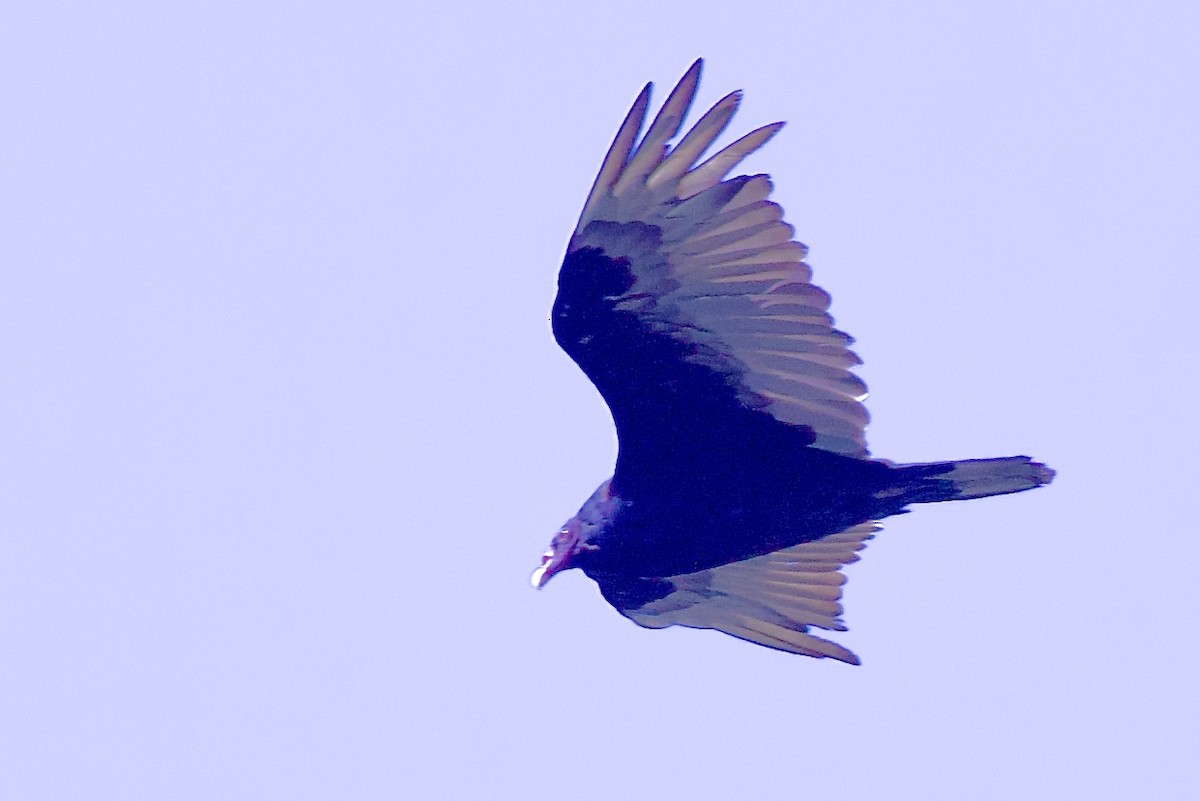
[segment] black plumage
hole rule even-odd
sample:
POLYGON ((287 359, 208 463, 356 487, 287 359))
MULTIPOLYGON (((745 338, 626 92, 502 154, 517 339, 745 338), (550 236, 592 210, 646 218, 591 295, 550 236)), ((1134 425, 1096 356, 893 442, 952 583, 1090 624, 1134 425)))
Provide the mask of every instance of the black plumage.
POLYGON ((611 410, 620 444, 615 472, 556 536, 532 580, 537 587, 563 568, 578 567, 597 582, 606 600, 644 627, 679 625, 716 629, 781 650, 858 662, 847 649, 807 633, 810 626, 842 630, 840 570, 878 529, 877 519, 902 512, 911 503, 964 499, 1020 491, 1050 482, 1054 472, 1024 456, 901 466, 869 458, 865 441, 865 384, 849 370, 860 362, 827 312, 829 296, 811 283, 803 245, 795 242, 778 206, 767 199, 771 187, 767 175, 724 177, 780 129, 780 122, 754 131, 701 164, 695 163, 728 122, 740 98, 736 92, 719 101, 674 148, 666 143, 677 134, 698 82, 701 62, 694 63, 635 148, 651 89, 640 94, 603 163, 562 265, 551 321, 556 340, 594 383, 611 410))

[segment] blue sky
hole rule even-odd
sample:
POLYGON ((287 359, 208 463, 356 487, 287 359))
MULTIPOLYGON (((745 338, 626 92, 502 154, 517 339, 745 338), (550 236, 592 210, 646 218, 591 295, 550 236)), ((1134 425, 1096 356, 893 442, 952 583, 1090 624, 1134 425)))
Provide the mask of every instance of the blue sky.
POLYGON ((0 367, 0 797, 30 799, 835 797, 846 799, 1186 798, 1199 792, 1195 537, 1196 231, 1200 201, 1199 15, 1178 3, 790 4, 421 5, 355 4, 30 4, 10 12, 0 35, 0 367), (772 652, 710 632, 641 630, 618 615, 577 571, 534 593, 526 581, 553 532, 610 472, 616 446, 606 407, 549 335, 548 312, 564 246, 607 145, 643 82, 654 79, 659 101, 697 55, 708 62, 697 104, 745 89, 731 135, 782 118, 790 125, 745 167, 770 174, 841 328, 855 335, 870 389, 872 452, 901 462, 1030 453, 1060 470, 1053 487, 1029 494, 932 507, 892 520, 848 573, 845 643, 864 659, 860 669, 772 652))

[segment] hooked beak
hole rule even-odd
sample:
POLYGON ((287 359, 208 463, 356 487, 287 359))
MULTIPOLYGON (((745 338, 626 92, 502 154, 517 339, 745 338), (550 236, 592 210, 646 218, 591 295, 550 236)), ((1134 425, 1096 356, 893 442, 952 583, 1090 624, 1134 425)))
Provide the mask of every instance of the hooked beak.
POLYGON ((571 557, 575 555, 575 548, 546 548, 546 553, 541 555, 541 564, 529 578, 529 582, 535 590, 540 590, 557 571, 570 567, 571 557))
POLYGON ((579 552, 585 550, 589 551, 598 550, 598 546, 582 542, 580 538, 580 525, 575 519, 567 523, 554 537, 550 546, 543 555, 541 564, 531 575, 531 585, 538 590, 556 573, 574 566, 574 559, 579 552))
POLYGON ((533 588, 540 589, 555 574, 567 566, 569 551, 563 552, 557 552, 552 548, 543 553, 541 565, 533 573, 530 580, 533 588))

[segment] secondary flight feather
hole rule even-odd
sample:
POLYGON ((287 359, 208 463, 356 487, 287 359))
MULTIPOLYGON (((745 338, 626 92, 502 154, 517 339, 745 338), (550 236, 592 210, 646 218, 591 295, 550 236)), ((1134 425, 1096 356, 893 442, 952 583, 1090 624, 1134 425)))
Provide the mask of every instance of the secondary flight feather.
POLYGON ((531 580, 538 588, 560 570, 579 566, 617 610, 642 626, 711 628, 778 650, 858 664, 855 654, 810 632, 811 627, 842 631, 841 572, 879 528, 877 521, 916 503, 966 499, 1028 490, 1050 482, 1054 471, 1024 456, 904 465, 870 458, 866 443, 866 384, 850 369, 861 363, 828 313, 830 296, 812 283, 804 246, 794 239, 766 175, 727 176, 779 131, 784 123, 762 126, 700 161, 734 116, 741 96, 737 91, 719 100, 673 147, 696 92, 703 63, 696 61, 673 90, 642 137, 652 85, 645 86, 619 129, 585 203, 560 271, 551 324, 557 341, 597 387, 612 412, 620 446, 615 471, 556 535, 531 580))

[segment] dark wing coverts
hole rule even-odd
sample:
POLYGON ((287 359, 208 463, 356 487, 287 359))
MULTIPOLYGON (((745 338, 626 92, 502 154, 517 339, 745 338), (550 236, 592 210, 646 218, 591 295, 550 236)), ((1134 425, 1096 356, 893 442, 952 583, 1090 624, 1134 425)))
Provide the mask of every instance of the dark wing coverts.
MULTIPOLYGON (((697 166, 697 160, 724 129, 739 104, 740 93, 731 93, 711 108, 673 149, 666 143, 678 133, 697 86, 702 62, 696 61, 671 94, 638 145, 634 145, 648 106, 650 85, 643 90, 619 130, 587 200, 560 273, 553 322, 556 339, 596 385, 614 414, 621 450, 615 482, 618 487, 633 451, 652 441, 659 450, 687 452, 688 443, 671 443, 672 433, 686 429, 668 424, 683 414, 722 417, 759 409, 782 423, 805 429, 814 447, 848 456, 865 457, 866 386, 849 368, 861 363, 828 314, 829 295, 811 283, 805 247, 792 239, 793 228, 782 220, 782 208, 767 199, 772 187, 767 175, 724 177, 783 126, 778 122, 753 131, 697 166)), ((704 435, 704 419, 686 427, 688 438, 704 435)))
MULTIPOLYGON (((702 62, 697 61, 674 89, 639 143, 635 144, 646 115, 651 85, 640 93, 607 154, 572 237, 560 275, 552 322, 556 339, 596 385, 612 411, 621 447, 612 488, 620 494, 650 472, 671 472, 702 451, 724 449, 755 426, 736 423, 767 415, 797 435, 789 440, 845 456, 865 458, 866 386, 850 369, 860 362, 827 312, 829 295, 811 283, 805 246, 795 241, 778 205, 768 200, 772 185, 767 175, 724 177, 779 131, 782 122, 758 128, 699 164, 698 160, 729 123, 741 98, 737 91, 721 99, 671 148, 697 88, 702 62)), ((878 526, 870 520, 845 531, 764 556, 683 575, 601 583, 605 596, 627 616, 645 627, 683 626, 714 628, 750 641, 791 652, 858 662, 847 649, 805 633, 810 625, 841 631, 841 566, 852 561, 878 526), (654 600, 626 601, 629 590, 654 600)))

